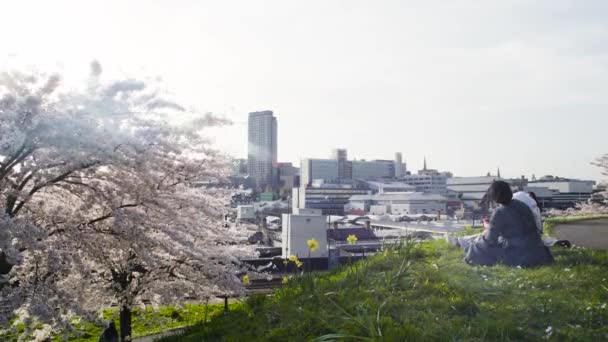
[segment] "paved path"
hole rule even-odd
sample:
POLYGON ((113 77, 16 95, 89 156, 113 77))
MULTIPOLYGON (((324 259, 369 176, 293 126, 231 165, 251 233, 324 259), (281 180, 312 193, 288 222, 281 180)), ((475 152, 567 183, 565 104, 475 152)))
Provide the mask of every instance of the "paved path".
POLYGON ((132 341, 135 342, 154 342, 159 339, 165 337, 167 337, 179 334, 185 329, 183 328, 179 328, 177 329, 171 330, 159 333, 142 337, 133 338, 132 341))
POLYGON ((608 219, 601 219, 597 220, 593 220, 562 224, 556 225, 554 229, 554 234, 556 238, 569 240, 574 245, 596 249, 608 250, 608 219))

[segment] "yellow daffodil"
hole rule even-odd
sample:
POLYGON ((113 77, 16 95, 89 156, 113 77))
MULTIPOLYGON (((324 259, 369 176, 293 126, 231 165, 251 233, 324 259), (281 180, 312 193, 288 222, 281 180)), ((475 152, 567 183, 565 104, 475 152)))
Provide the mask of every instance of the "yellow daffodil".
POLYGON ((313 238, 314 239, 307 240, 307 244, 310 251, 311 252, 313 252, 317 250, 319 246, 318 242, 313 238))
POLYGON ((290 255, 288 258, 289 261, 293 262, 296 266, 296 267, 300 268, 303 264, 298 258, 298 257, 294 255, 290 255))
POLYGON ((285 276, 282 278, 282 282, 281 283, 283 284, 287 284, 289 280, 289 278, 285 276))
POLYGON ((248 275, 245 275, 244 277, 243 275, 242 282, 247 285, 248 284, 250 284, 250 279, 248 275))
POLYGON ((348 244, 352 245, 356 244, 356 243, 358 239, 356 235, 352 234, 351 234, 347 237, 346 241, 347 239, 348 244))

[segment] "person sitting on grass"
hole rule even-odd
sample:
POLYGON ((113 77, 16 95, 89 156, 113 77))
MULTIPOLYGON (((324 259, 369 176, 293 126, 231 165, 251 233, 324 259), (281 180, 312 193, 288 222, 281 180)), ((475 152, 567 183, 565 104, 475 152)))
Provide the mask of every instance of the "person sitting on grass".
POLYGON ((533 213, 526 203, 513 199, 513 194, 509 184, 503 181, 495 181, 488 190, 488 197, 499 205, 494 211, 489 221, 484 222, 485 231, 478 237, 465 246, 465 261, 470 264, 481 265, 493 265, 501 263, 511 266, 532 267, 551 263, 553 258, 548 248, 544 245, 538 230, 533 213))

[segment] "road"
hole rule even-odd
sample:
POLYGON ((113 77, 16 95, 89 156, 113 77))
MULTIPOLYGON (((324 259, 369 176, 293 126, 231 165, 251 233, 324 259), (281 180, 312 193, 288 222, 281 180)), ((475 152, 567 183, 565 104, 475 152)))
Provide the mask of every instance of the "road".
POLYGON ((608 250, 608 219, 603 219, 599 220, 593 220, 578 222, 555 225, 554 232, 555 237, 559 239, 566 239, 575 245, 595 249, 608 250))
POLYGON ((448 232, 452 233, 464 229, 464 223, 457 223, 450 221, 428 222, 423 223, 411 222, 374 221, 371 222, 372 228, 384 230, 382 229, 390 230, 387 232, 380 231, 375 233, 380 237, 387 234, 392 235, 400 235, 393 232, 401 232, 402 234, 406 234, 417 231, 424 231, 436 234, 444 234, 448 232))

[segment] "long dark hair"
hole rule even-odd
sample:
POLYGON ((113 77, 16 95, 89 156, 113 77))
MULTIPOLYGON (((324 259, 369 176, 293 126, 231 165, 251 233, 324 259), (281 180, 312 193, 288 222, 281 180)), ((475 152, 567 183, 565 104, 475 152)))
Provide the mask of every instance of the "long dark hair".
POLYGON ((511 188, 509 184, 503 181, 494 181, 489 188, 487 194, 490 199, 497 203, 501 204, 505 204, 509 203, 512 199, 513 195, 511 188))
POLYGON ((541 204, 536 195, 534 192, 530 191, 529 193, 528 191, 529 196, 535 201, 539 209, 539 210, 543 211, 542 210, 541 204))

